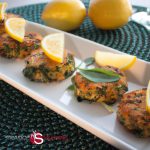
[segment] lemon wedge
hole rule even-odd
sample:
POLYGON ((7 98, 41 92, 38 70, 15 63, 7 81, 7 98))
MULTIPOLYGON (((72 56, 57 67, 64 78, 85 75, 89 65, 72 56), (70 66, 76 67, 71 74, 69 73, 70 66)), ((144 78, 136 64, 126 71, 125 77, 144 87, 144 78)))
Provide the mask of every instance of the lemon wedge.
POLYGON ((46 55, 51 59, 57 62, 61 63, 63 62, 64 54, 64 34, 62 33, 58 33, 54 34, 51 34, 43 38, 43 39, 41 43, 42 48, 46 55))
POLYGON ((147 88, 146 97, 146 111, 150 113, 150 80, 147 88))
POLYGON ((130 68, 136 61, 136 56, 128 55, 117 54, 106 52, 96 51, 95 56, 95 60, 98 65, 103 66, 109 65, 112 66, 116 67, 122 70, 126 70, 130 68))
POLYGON ((0 3, 0 20, 4 20, 5 16, 5 11, 7 7, 7 3, 0 3))
POLYGON ((14 39, 20 42, 23 42, 25 34, 25 27, 26 23, 25 19, 21 18, 10 18, 6 20, 5 25, 6 32, 14 39))

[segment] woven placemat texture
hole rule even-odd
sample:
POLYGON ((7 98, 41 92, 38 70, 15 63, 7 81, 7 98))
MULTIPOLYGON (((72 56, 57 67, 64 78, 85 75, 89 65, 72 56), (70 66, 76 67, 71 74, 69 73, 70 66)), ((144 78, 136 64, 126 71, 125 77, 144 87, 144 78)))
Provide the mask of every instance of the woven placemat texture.
MULTIPOLYGON (((72 33, 76 35, 80 36, 105 45, 121 51, 126 53, 135 55, 139 58, 143 59, 147 61, 150 61, 150 32, 144 27, 132 21, 131 20, 128 24, 121 28, 116 30, 111 30, 107 31, 98 29, 93 25, 89 18, 86 18, 84 22, 80 27, 80 28, 71 32, 72 33)), ((44 24, 42 20, 40 19, 41 13, 42 12, 45 5, 46 4, 39 4, 37 5, 32 5, 18 8, 9 10, 9 12, 15 13, 20 15, 27 19, 28 20, 42 24, 44 24)), ((133 7, 137 9, 137 11, 141 11, 145 10, 145 8, 139 7, 133 7)), ((85 4, 87 8, 89 4, 87 0, 85 0, 85 4)))
MULTIPOLYGON (((48 108, 38 103, 34 100, 6 83, 0 80, 0 145, 0 149, 12 148, 13 149, 64 149, 72 149, 72 150, 76 149, 89 150, 87 149, 98 150, 96 149, 105 150, 114 150, 115 148, 81 128, 54 112, 48 108), (43 144, 39 145, 34 145, 29 142, 29 138, 25 139, 12 139, 6 136, 28 136, 35 130, 40 132, 44 135, 58 136, 67 136, 68 140, 63 141, 59 140, 50 140, 52 141, 45 140, 43 144)), ((79 29, 70 32, 80 36, 103 44, 127 53, 136 55, 136 56, 150 62, 150 33, 143 27, 134 22, 130 22, 122 28, 112 31, 105 31, 96 29, 88 18, 86 19, 79 29)), ((43 24, 40 18, 41 13, 45 5, 46 4, 38 4, 36 5, 32 5, 16 8, 9 10, 10 12, 18 14, 22 16, 28 20, 43 24)), ((146 9, 144 8, 134 7, 139 11, 146 9)), ((86 0, 85 3, 86 7, 88 7, 88 3, 86 0)))

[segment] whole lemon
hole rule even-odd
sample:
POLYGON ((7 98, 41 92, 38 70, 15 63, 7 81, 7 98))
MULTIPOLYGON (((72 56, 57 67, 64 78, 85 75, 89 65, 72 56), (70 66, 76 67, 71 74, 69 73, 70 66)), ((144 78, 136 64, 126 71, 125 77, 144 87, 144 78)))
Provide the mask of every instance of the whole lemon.
POLYGON ((51 0, 46 6, 44 9, 41 17, 43 21, 44 21, 46 25, 62 30, 68 31, 73 30, 79 27, 82 23, 86 15, 86 9, 82 1, 78 0, 51 0))
POLYGON ((90 2, 89 11, 88 9, 88 14, 90 18, 96 27, 103 29, 115 29, 121 27, 127 23, 129 19, 129 18, 132 14, 132 8, 130 3, 129 0, 91 0, 90 2))

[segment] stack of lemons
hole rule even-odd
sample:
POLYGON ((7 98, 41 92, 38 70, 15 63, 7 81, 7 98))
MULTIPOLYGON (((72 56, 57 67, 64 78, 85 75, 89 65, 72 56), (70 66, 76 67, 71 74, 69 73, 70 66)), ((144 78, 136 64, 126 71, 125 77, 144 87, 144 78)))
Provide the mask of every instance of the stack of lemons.
MULTIPOLYGON (((81 0, 51 0, 46 6, 42 14, 42 20, 49 26, 59 29, 67 31, 73 30, 79 27, 82 23, 86 16, 86 9, 84 5, 81 0)), ((115 29, 121 27, 127 23, 132 13, 132 9, 131 5, 128 0, 91 0, 88 12, 88 15, 96 27, 103 29, 115 29)))

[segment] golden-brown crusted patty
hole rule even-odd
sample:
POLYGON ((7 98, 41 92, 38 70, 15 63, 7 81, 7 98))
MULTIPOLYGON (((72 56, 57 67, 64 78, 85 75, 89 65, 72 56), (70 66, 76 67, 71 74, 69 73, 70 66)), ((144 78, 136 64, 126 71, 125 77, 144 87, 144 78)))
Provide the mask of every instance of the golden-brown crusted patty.
POLYGON ((150 115, 146 110, 146 89, 142 89, 140 90, 132 91, 132 92, 124 94, 123 98, 118 107, 117 117, 121 124, 125 127, 130 131, 132 132, 139 137, 150 137, 150 115))
POLYGON ((92 82, 88 80, 79 73, 76 73, 74 80, 75 84, 75 95, 77 96, 78 100, 88 100, 92 102, 95 102, 102 101, 108 104, 112 104, 116 102, 117 100, 121 99, 122 95, 128 90, 127 81, 124 73, 118 69, 113 67, 108 66, 106 67, 101 67, 113 71, 120 75, 120 77, 119 81, 114 82, 102 83, 101 82, 97 83, 92 82))
POLYGON ((66 52, 65 54, 63 63, 58 63, 52 60, 46 56, 42 50, 40 50, 33 52, 28 58, 27 56, 26 62, 26 66, 24 70, 23 71, 24 76, 28 78, 32 81, 43 82, 49 82, 53 80, 63 80, 67 78, 72 75, 75 69, 75 64, 73 56, 69 53, 66 52))
POLYGON ((0 34, 5 33, 5 28, 4 23, 6 19, 7 20, 9 18, 19 18, 21 16, 14 14, 8 13, 6 14, 5 15, 5 20, 4 20, 0 21, 0 34))
POLYGON ((8 58, 23 58, 30 54, 33 50, 35 50, 39 48, 41 44, 40 44, 42 39, 41 35, 40 35, 37 33, 26 33, 24 40, 25 41, 21 43, 13 39, 6 33, 5 33, 1 35, 0 36, 0 56, 2 56, 8 58))

